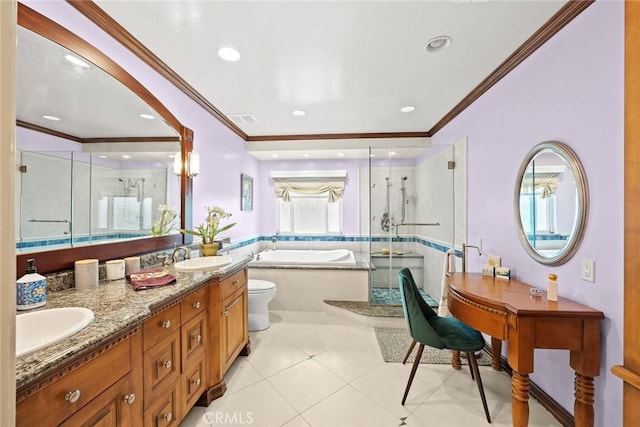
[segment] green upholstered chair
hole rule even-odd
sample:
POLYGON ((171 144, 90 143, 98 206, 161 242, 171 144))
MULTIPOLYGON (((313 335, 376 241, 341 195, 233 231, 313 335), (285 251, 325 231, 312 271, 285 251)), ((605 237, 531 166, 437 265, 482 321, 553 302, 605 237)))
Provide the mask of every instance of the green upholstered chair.
POLYGON ((407 267, 398 272, 398 279, 401 295, 404 314, 407 321, 410 334, 414 340, 419 346, 402 401, 404 405, 422 355, 425 345, 440 349, 457 350, 466 353, 473 378, 477 384, 487 421, 491 422, 480 374, 477 363, 475 352, 483 349, 485 342, 481 333, 455 318, 449 317, 440 317, 424 300, 420 294, 411 273, 407 267))

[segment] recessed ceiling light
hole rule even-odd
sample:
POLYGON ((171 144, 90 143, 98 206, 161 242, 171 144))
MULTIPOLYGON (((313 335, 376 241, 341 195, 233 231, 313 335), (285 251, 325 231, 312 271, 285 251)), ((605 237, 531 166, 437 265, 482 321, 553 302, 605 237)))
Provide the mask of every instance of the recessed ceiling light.
POLYGON ((389 154, 390 156, 394 156, 398 154, 394 151, 390 151, 389 154))
POLYGON ((41 117, 47 120, 54 121, 59 121, 62 119, 60 118, 55 116, 49 115, 44 115, 41 117))
POLYGON ((275 158, 279 157, 279 155, 275 153, 271 155, 273 156, 271 157, 275 158))
POLYGON ((443 50, 447 48, 452 42, 452 38, 448 36, 437 36, 427 41, 425 45, 425 51, 429 53, 435 53, 443 50))
POLYGON ((75 56, 70 54, 66 54, 68 55, 65 55, 65 59, 75 65, 77 65, 84 68, 88 68, 89 64, 75 56))
POLYGON ((240 59, 240 55, 238 51, 236 49, 229 47, 223 47, 218 50, 218 56, 224 60, 226 61, 233 62, 237 61, 240 59))
POLYGON ((308 153, 304 153, 303 156, 304 157, 309 157, 309 154, 308 153))
POLYGON ((376 157, 376 155, 374 154, 369 154, 369 157, 374 158, 372 157, 376 157))
POLYGON ((345 155, 345 154, 341 152, 336 155, 339 157, 344 157, 345 155))
POLYGON ((130 159, 131 156, 129 155, 123 154, 122 157, 124 159, 130 159))
POLYGON ((415 111, 416 107, 412 105, 408 105, 401 108, 400 111, 404 113, 407 113, 415 111))
POLYGON ((107 157, 106 155, 99 155, 99 158, 104 159, 108 158, 107 157))
POLYGON ((144 113, 142 113, 138 116, 144 119, 150 120, 154 120, 155 118, 156 117, 150 114, 144 113))
POLYGON ((305 116, 306 114, 306 112, 302 110, 294 110, 293 112, 292 110, 292 115, 300 117, 301 116, 305 116))

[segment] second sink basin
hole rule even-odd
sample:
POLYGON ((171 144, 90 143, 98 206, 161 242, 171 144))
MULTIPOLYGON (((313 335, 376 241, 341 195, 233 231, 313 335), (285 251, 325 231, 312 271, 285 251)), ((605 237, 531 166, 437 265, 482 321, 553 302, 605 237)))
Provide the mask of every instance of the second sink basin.
POLYGON ((217 269, 230 264, 233 260, 227 256, 207 256, 205 257, 201 257, 189 259, 175 263, 174 268, 179 271, 197 271, 202 270, 217 269))
POLYGON ((16 315, 16 358, 60 341, 80 331, 92 322, 94 318, 94 314, 91 310, 81 307, 66 307, 62 308, 47 309, 16 315))

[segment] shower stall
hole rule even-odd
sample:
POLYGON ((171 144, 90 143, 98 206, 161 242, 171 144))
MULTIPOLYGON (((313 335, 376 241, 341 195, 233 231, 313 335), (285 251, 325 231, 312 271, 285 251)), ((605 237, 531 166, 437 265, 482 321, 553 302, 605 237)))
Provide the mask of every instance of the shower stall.
POLYGON ((401 301, 397 281, 397 273, 405 267, 411 270, 422 295, 430 305, 437 306, 441 292, 444 261, 447 251, 452 247, 460 247, 466 233, 466 140, 449 146, 428 147, 419 157, 403 158, 390 148, 371 148, 367 165, 361 169, 361 186, 366 186, 367 206, 363 206, 361 219, 368 235, 368 253, 370 265, 369 298, 371 304, 382 305, 400 305, 401 301))

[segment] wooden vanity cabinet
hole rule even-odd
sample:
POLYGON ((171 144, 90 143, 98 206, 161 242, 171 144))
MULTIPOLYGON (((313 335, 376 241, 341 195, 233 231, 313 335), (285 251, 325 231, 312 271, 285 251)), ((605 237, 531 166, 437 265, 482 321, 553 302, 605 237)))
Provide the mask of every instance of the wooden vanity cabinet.
POLYGON ((40 425, 59 425, 66 426, 89 425, 114 426, 138 426, 142 417, 143 393, 141 370, 142 363, 141 354, 141 332, 136 329, 77 359, 47 377, 22 389, 17 390, 16 425, 28 427, 40 425))
POLYGON ((179 301, 175 301, 144 322, 143 326, 144 340, 144 426, 168 426, 177 425, 193 406, 205 389, 205 348, 209 346, 207 323, 207 288, 203 287, 179 301))
POLYGON ((210 340, 213 344, 209 347, 206 359, 207 379, 207 389, 198 402, 199 406, 208 406, 211 402, 225 393, 226 389, 223 376, 234 361, 238 355, 249 355, 250 349, 248 330, 248 307, 247 270, 246 268, 212 281, 209 284, 209 311, 208 315, 210 340))

